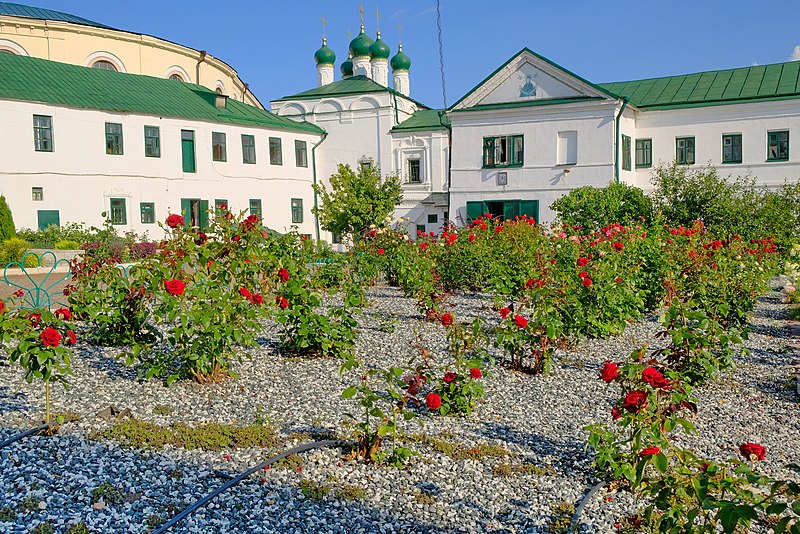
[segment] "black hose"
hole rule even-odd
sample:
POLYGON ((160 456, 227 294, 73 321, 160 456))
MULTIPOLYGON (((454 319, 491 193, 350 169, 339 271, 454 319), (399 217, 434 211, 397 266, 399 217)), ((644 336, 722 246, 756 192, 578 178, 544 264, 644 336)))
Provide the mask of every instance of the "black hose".
POLYGON ((0 444, 0 449, 7 446, 26 437, 33 435, 38 434, 44 431, 57 424, 56 420, 51 422, 41 425, 20 433, 13 435, 1 443, 0 444))
POLYGON ((303 452, 313 449, 341 444, 345 442, 338 440, 323 440, 295 447, 269 459, 247 470, 224 484, 209 494, 203 497, 173 517, 166 523, 160 527, 152 531, 151 534, 162 534, 191 514, 196 510, 206 504, 220 494, 239 483, 254 473, 292 454, 303 452))
POLYGON ((581 501, 574 514, 572 518, 570 527, 568 532, 576 532, 579 527, 579 520, 584 508, 594 494, 607 484, 607 481, 601 481, 594 486, 590 490, 586 495, 581 501))

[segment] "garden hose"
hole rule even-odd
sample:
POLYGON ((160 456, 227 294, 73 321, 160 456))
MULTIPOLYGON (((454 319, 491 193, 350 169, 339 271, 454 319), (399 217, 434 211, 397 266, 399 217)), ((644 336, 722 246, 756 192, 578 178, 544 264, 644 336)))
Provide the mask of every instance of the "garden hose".
POLYGON ((163 525, 157 529, 153 530, 151 534, 162 534, 174 526, 199 508, 203 506, 220 494, 239 483, 256 472, 290 455, 318 448, 325 447, 334 446, 346 443, 345 441, 337 440, 322 440, 303 445, 297 446, 267 460, 249 469, 230 480, 209 494, 203 497, 176 515, 163 525))
POLYGON ((572 518, 570 527, 568 532, 577 532, 579 528, 580 522, 579 524, 580 517, 586 505, 590 500, 601 488, 607 484, 607 481, 602 481, 593 486, 581 501, 576 510, 572 518))
POLYGON ((14 435, 0 443, 0 449, 22 439, 29 436, 38 434, 58 424, 57 420, 52 422, 41 425, 14 435))

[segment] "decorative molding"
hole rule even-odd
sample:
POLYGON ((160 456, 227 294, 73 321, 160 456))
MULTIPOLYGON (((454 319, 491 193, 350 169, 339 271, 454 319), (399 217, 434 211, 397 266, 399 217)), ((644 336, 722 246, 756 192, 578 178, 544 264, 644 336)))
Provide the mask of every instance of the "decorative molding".
POLYGON ((107 61, 113 65, 114 65, 118 72, 127 73, 127 71, 123 63, 120 58, 108 51, 98 51, 89 55, 84 61, 84 66, 88 67, 92 67, 92 65, 98 61, 107 61))

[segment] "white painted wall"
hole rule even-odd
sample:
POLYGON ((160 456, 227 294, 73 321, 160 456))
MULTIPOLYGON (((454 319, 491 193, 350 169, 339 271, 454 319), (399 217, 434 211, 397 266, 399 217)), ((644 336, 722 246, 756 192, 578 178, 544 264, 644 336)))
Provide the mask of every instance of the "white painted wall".
POLYGON ((181 210, 181 198, 203 198, 213 207, 214 199, 227 199, 233 211, 248 210, 250 198, 261 198, 265 225, 279 231, 287 231, 291 225, 291 198, 303 198, 304 222, 298 225, 300 232, 314 235, 311 148, 320 138, 318 134, 251 128, 193 120, 76 109, 36 103, 0 100, 0 194, 6 195, 17 227, 37 228, 37 210, 59 210, 61 223, 80 222, 98 226, 102 223, 101 212, 109 210, 109 198, 125 198, 128 224, 119 226, 120 231, 149 232, 150 237, 160 237, 161 231, 157 224, 141 224, 139 202, 154 202, 157 221, 181 210), (53 116, 54 152, 36 152, 33 145, 33 114, 53 116), (182 172, 181 129, 195 131, 196 174, 182 172), (124 155, 107 155, 105 151, 105 122, 122 123, 124 155), (144 155, 144 125, 160 127, 161 158, 151 158, 144 155), (211 132, 225 132, 227 144, 227 162, 212 162, 211 132), (242 133, 255 135, 257 164, 243 164, 241 138, 242 133), (283 165, 269 165, 268 137, 282 138, 283 165), (296 139, 307 141, 308 167, 296 167, 294 145, 296 139), (31 187, 44 187, 44 201, 32 201, 31 187))
POLYGON ((484 200, 539 200, 540 219, 544 222, 551 222, 555 214, 548 208, 553 201, 574 188, 586 185, 603 187, 613 179, 613 170, 615 101, 594 101, 576 104, 449 113, 452 126, 452 179, 450 191, 450 215, 462 225, 466 220, 466 202, 484 200), (519 134, 524 135, 524 165, 520 167, 482 169, 483 137, 519 134), (558 165, 557 155, 558 135, 562 131, 577 131, 577 165, 558 165), (508 186, 497 185, 497 172, 508 172, 508 186))

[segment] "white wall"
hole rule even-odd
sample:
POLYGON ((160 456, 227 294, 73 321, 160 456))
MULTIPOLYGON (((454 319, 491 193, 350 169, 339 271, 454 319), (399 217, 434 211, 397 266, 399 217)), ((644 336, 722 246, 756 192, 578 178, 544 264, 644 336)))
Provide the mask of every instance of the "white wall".
POLYGON ((128 224, 118 226, 119 231, 149 232, 150 237, 160 237, 161 232, 156 224, 141 224, 139 202, 154 202, 157 221, 181 210, 181 198, 199 198, 208 200, 211 208, 215 199, 227 199, 233 211, 248 210, 250 198, 261 198, 265 225, 281 232, 291 227, 291 198, 303 198, 304 222, 298 225, 302 233, 314 235, 311 148, 321 137, 316 134, 242 127, 226 124, 68 108, 42 104, 0 100, 0 194, 6 195, 17 227, 37 228, 37 210, 59 210, 61 223, 80 222, 98 226, 102 223, 101 212, 109 210, 110 198, 125 198, 128 224), (36 152, 33 145, 33 114, 53 116, 54 152, 36 152), (196 174, 182 172, 181 129, 195 131, 196 174), (124 155, 107 155, 105 151, 105 122, 122 123, 124 155), (144 155, 144 125, 160 127, 161 157, 151 158, 144 155), (226 132, 227 162, 212 162, 211 132, 226 132), (257 164, 247 165, 242 162, 241 137, 242 133, 255 135, 257 164), (282 138, 283 166, 269 165, 268 137, 282 138), (308 152, 308 168, 296 167, 294 139, 306 140, 308 152), (44 187, 44 201, 32 201, 31 187, 44 187))
POLYGON ((451 218, 461 217, 460 224, 466 221, 465 207, 467 201, 520 199, 525 200, 539 200, 540 220, 550 222, 555 217, 549 206, 553 201, 574 188, 586 185, 603 187, 613 179, 613 170, 615 101, 595 101, 589 103, 479 111, 453 112, 449 114, 452 125, 452 179, 450 191, 450 206, 451 218), (516 134, 524 135, 524 165, 520 167, 482 169, 482 145, 484 137, 516 134), (558 133, 562 131, 577 131, 577 165, 557 165, 558 133), (508 186, 497 186, 497 172, 508 172, 508 186))
MULTIPOLYGON (((701 107, 685 109, 637 112, 636 117, 636 138, 653 138, 653 166, 672 162, 675 158, 675 137, 695 136, 696 164, 689 167, 697 168, 709 164, 714 165, 721 176, 753 175, 761 185, 779 186, 786 180, 795 181, 800 178, 800 105, 800 99, 701 107), (773 130, 790 130, 789 160, 784 162, 767 162, 767 132, 773 130), (742 134, 742 164, 722 164, 722 134, 742 134)), ((643 168, 636 171, 636 185, 646 188, 650 186, 649 181, 652 169, 643 168)))

